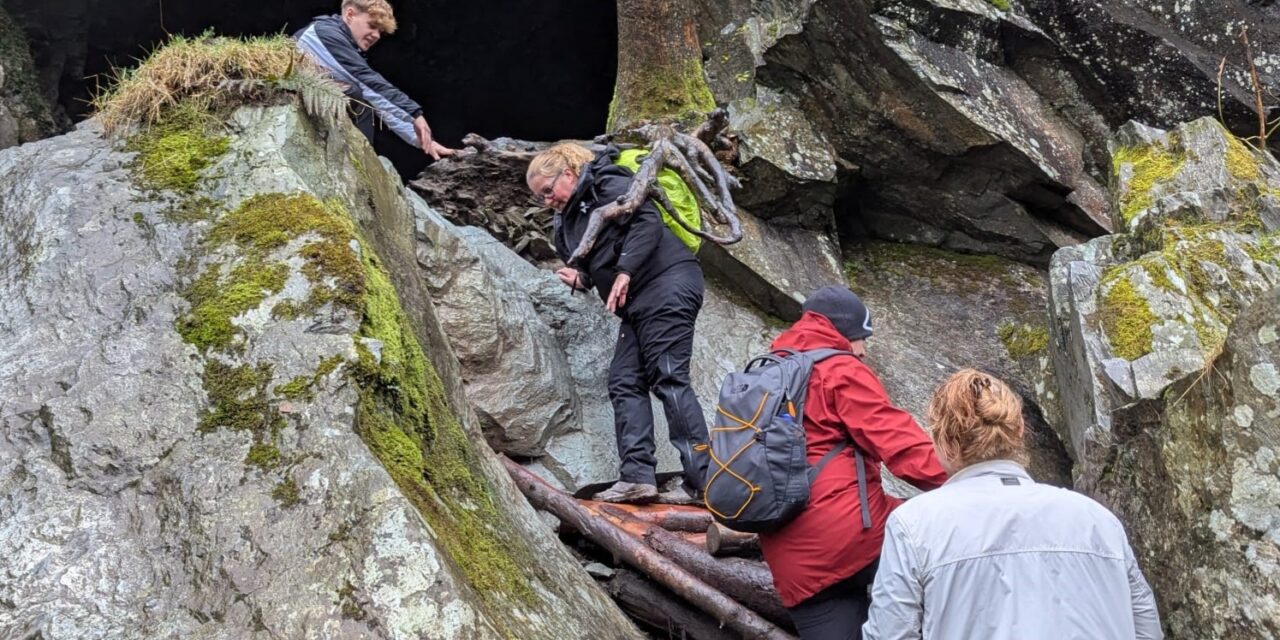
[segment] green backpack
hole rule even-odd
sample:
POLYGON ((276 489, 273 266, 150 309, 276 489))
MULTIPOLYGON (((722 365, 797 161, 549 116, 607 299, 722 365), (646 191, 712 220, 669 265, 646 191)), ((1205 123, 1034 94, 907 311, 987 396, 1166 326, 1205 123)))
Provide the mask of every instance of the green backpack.
MULTIPOLYGON (((693 228, 701 228, 701 216, 698 204, 695 196, 677 172, 669 168, 663 168, 658 174, 657 181, 676 210, 675 214, 685 221, 693 228)), ((672 231, 692 252, 696 254, 704 239, 686 230, 662 205, 655 203, 665 223, 672 231)), ((628 149, 621 152, 615 164, 636 172, 644 158, 648 153, 648 149, 628 149)))

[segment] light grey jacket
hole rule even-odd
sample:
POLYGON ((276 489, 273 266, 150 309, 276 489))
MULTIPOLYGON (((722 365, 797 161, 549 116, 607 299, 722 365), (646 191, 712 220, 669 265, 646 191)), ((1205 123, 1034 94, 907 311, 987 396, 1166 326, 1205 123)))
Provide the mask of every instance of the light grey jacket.
POLYGON ((916 497, 896 509, 888 520, 868 621, 863 628, 864 640, 1074 640, 1153 640, 1163 638, 1153 595, 1136 562, 1122 524, 1107 509, 1082 494, 1034 482, 1020 464, 1002 460, 977 464, 959 471, 940 488, 916 497))

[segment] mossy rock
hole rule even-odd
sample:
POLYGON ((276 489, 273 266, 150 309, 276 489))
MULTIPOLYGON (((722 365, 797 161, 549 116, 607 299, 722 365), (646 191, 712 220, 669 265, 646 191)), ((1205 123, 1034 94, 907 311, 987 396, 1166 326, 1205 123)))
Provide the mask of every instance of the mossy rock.
POLYGON ((1019 360, 1045 353, 1047 349, 1050 338, 1048 327, 1041 325, 1033 325, 1021 322, 1011 321, 1000 325, 997 330, 997 334, 1010 357, 1015 360, 1019 360))

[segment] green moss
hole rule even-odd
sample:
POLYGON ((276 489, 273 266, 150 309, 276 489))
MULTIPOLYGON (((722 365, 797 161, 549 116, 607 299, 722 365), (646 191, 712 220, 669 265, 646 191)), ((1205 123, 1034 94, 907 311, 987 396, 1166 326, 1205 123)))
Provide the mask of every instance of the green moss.
POLYGON ((251 447, 244 461, 246 465, 256 466, 264 470, 269 470, 278 466, 281 460, 281 454, 277 446, 273 444, 263 443, 255 443, 251 447))
MULTIPOLYGON (((359 361, 350 369, 358 387, 357 432, 441 538, 445 550, 474 589, 487 601, 510 603, 510 598, 528 603, 534 598, 530 579, 538 570, 530 551, 498 509, 467 436, 448 405, 441 382, 423 354, 387 273, 359 237, 348 215, 339 205, 322 203, 310 196, 274 194, 254 197, 216 223, 203 240, 211 255, 226 255, 234 247, 234 267, 210 265, 185 292, 193 310, 179 321, 179 327, 190 342, 220 351, 233 350, 237 330, 230 320, 247 309, 256 308, 269 293, 279 291, 290 272, 278 253, 289 244, 306 260, 302 271, 323 294, 272 309, 280 315, 294 315, 328 303, 353 309, 362 319, 355 343, 359 361), (365 338, 379 341, 377 357, 365 346, 365 338)), ((271 463, 270 449, 284 423, 268 391, 272 371, 269 365, 231 367, 212 357, 206 360, 206 386, 212 406, 200 425, 205 429, 245 429, 257 434, 247 464, 271 463)), ((340 354, 320 361, 313 376, 299 376, 276 387, 275 392, 286 399, 309 399, 316 383, 343 364, 340 354)), ((288 478, 271 492, 285 507, 299 502, 298 487, 288 478)))
POLYGON ((271 315, 273 319, 282 320, 293 320, 302 315, 303 311, 303 307, 292 300, 282 300, 272 307, 271 315))
POLYGON ((280 385, 275 388, 275 393, 280 396, 289 400, 309 400, 314 396, 311 392, 312 380, 311 376, 299 376, 287 383, 280 385))
POLYGON ((998 9, 1002 11, 1009 11, 1011 7, 1009 0, 987 0, 989 4, 998 9))
POLYGON ((1257 181, 1261 176, 1258 161, 1253 152, 1240 140, 1224 128, 1223 132, 1227 142, 1227 147, 1225 155, 1225 163, 1229 172, 1234 178, 1247 181, 1257 181))
POLYGON ((1251 258, 1257 261, 1280 266, 1280 232, 1273 232, 1261 235, 1257 239, 1257 243, 1248 247, 1247 250, 1251 258))
POLYGON ((156 190, 170 190, 183 195, 193 195, 201 179, 201 173, 229 149, 229 139, 213 133, 217 126, 210 115, 186 103, 170 110, 163 119, 134 135, 126 145, 126 149, 139 153, 133 164, 137 178, 141 184, 156 190))
POLYGON ((180 319, 178 330, 187 341, 203 350, 230 347, 238 331, 232 321, 236 316, 258 307, 267 296, 281 291, 290 273, 288 264, 272 259, 272 253, 298 237, 307 243, 298 252, 307 261, 301 270, 312 282, 312 293, 306 302, 282 301, 272 308, 273 317, 292 318, 330 303, 357 309, 363 287, 363 270, 351 245, 355 238, 354 229, 345 212, 327 207, 309 195, 270 194, 253 197, 217 223, 205 238, 205 245, 212 249, 232 244, 240 249, 239 261, 225 277, 219 264, 210 265, 185 293, 192 310, 180 319))
POLYGON ((1170 265, 1161 254, 1150 254, 1140 259, 1138 263, 1143 269, 1156 287, 1168 292, 1177 293, 1181 290, 1176 286, 1170 277, 1170 265))
POLYGON ((1036 326, 1019 322, 1005 322, 998 327, 998 335, 1011 359, 1018 360, 1045 352, 1050 339, 1048 327, 1036 326))
POLYGON ((967 287, 969 292, 981 292, 993 280, 1005 286, 1017 289, 1028 284, 1022 276, 1017 263, 1009 259, 989 254, 969 254, 955 252, 927 245, 879 241, 867 242, 857 254, 845 260, 844 269, 847 282, 852 289, 857 290, 856 281, 865 277, 873 279, 884 273, 921 279, 938 286, 953 289, 958 285, 967 287))
POLYGON ((346 360, 342 355, 337 355, 321 360, 313 375, 305 375, 296 377, 287 383, 277 386, 274 390, 276 395, 291 401, 310 401, 314 399, 314 386, 346 360))
POLYGON ((705 118, 705 114, 715 108, 715 100, 706 82, 701 59, 696 57, 679 67, 657 67, 630 74, 626 81, 618 82, 610 105, 607 129, 612 132, 629 127, 643 120, 657 121, 671 119, 688 125, 697 123, 705 118))
POLYGON ((477 468, 478 463, 463 430, 447 404, 441 382, 424 357, 389 278, 374 256, 365 250, 363 262, 366 274, 363 320, 359 335, 382 342, 380 361, 360 345, 360 363, 356 368, 361 398, 357 419, 358 432, 400 487, 439 534, 447 552, 483 599, 490 601, 500 593, 530 603, 534 595, 526 571, 535 567, 526 547, 501 516, 491 496, 493 490, 477 468))
POLYGON ((298 253, 307 260, 302 271, 314 284, 305 310, 311 310, 330 302, 355 310, 363 290, 363 269, 351 245, 355 238, 354 228, 346 212, 332 204, 327 205, 309 195, 266 194, 253 197, 218 223, 208 236, 207 242, 217 245, 229 243, 238 246, 250 256, 263 259, 295 238, 313 238, 298 253))
POLYGON ((1146 300, 1140 296, 1128 278, 1124 267, 1114 267, 1104 275, 1100 287, 1102 297, 1099 311, 1103 327, 1114 354, 1127 360, 1135 360, 1151 352, 1153 340, 1153 327, 1157 321, 1146 300))
POLYGON ((272 435, 284 426, 283 419, 271 406, 268 388, 272 375, 272 365, 263 362, 255 366, 244 365, 232 366, 213 358, 206 360, 202 378, 205 390, 209 398, 209 407, 200 420, 199 427, 201 431, 211 431, 219 429, 246 430, 259 434, 259 441, 270 440, 264 434, 272 435))
POLYGON ((132 217, 133 222, 140 227, 146 227, 146 222, 144 214, 140 212, 135 212, 132 217))
POLYGON ((322 360, 318 366, 313 379, 316 383, 337 369, 338 366, 345 362, 345 358, 339 354, 322 360))
POLYGON ((218 208, 217 203, 206 196, 192 195, 181 199, 165 212, 166 219, 173 222, 191 223, 209 220, 214 218, 218 208))
POLYGON ((1169 152, 1159 143, 1141 147, 1126 147, 1117 149, 1112 158, 1113 168, 1113 176, 1118 179, 1124 166, 1132 165, 1132 174, 1124 192, 1121 196, 1119 205, 1122 222, 1127 225, 1141 212, 1151 206, 1153 202, 1152 189, 1176 176, 1185 163, 1185 157, 1169 152))
POLYGON ((261 259, 249 259, 234 267, 225 278, 221 273, 221 265, 210 265, 193 284, 185 290, 184 296, 190 304, 191 310, 179 319, 177 329, 183 339, 203 351, 210 348, 225 348, 230 347, 238 331, 231 320, 244 312, 257 308, 266 297, 281 290, 288 276, 288 266, 283 264, 265 264, 261 259))
POLYGON ((287 477, 275 487, 272 492, 272 497, 278 501, 283 507, 288 508, 301 503, 301 500, 299 488, 292 477, 287 477))

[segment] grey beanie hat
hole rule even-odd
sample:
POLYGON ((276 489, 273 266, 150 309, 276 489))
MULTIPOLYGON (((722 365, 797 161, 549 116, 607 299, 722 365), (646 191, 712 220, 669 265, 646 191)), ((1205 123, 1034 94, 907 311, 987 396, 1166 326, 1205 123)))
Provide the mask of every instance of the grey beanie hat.
POLYGON ((846 287, 840 286, 825 286, 813 292, 805 301, 802 307, 803 311, 811 311, 825 316, 845 338, 852 341, 868 338, 873 334, 869 311, 859 297, 846 287))

